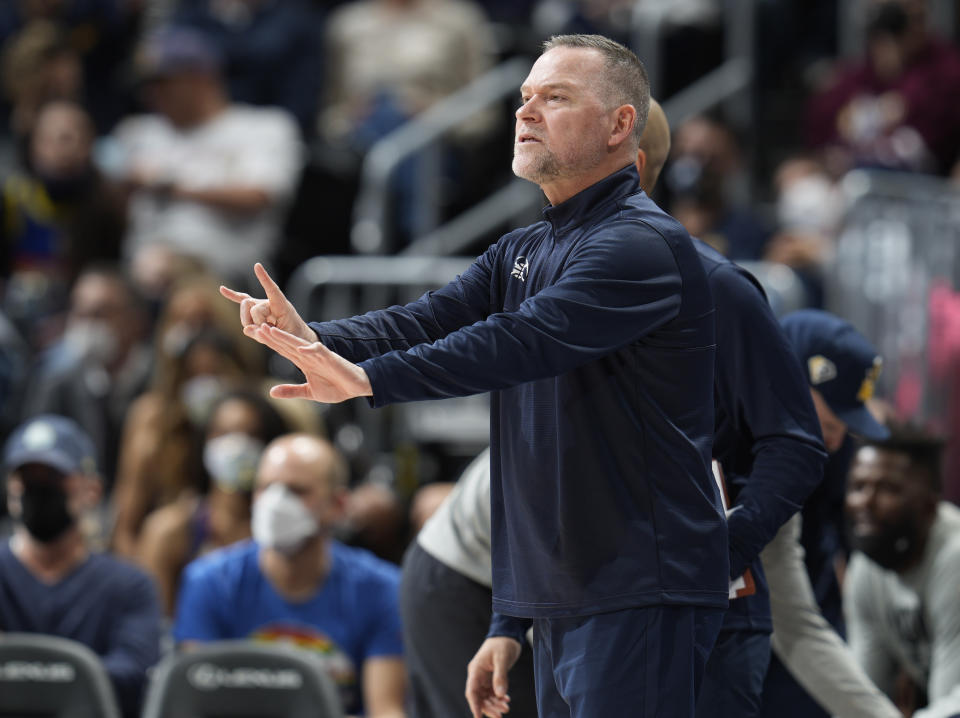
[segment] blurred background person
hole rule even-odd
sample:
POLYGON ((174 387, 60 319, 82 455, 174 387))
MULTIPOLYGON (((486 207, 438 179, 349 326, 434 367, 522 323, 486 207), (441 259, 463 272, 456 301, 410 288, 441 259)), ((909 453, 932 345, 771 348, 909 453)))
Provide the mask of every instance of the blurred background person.
POLYGON ((40 107, 28 138, 28 153, 22 169, 11 174, 3 181, 0 208, 0 275, 7 279, 4 303, 11 315, 37 347, 41 348, 56 337, 58 326, 46 320, 57 320, 70 285, 83 268, 93 262, 118 260, 125 227, 125 208, 119 188, 104 178, 95 167, 92 160, 94 130, 90 117, 82 107, 71 101, 55 100, 40 107))
POLYGON ((129 95, 125 92, 126 78, 125 68, 138 33, 142 9, 147 3, 137 0, 9 0, 0 5, 0 44, 12 36, 31 31, 36 24, 47 23, 60 28, 65 44, 76 56, 83 89, 82 99, 90 107, 98 133, 107 132, 120 116, 129 109, 129 95))
MULTIPOLYGON (((48 20, 36 20, 4 38, 0 64, 6 120, 5 130, 11 134, 21 155, 26 155, 29 136, 42 106, 53 100, 83 101, 85 86, 81 56, 68 42, 65 29, 56 23, 48 20)), ((9 11, 12 3, 6 3, 0 12, 9 11)))
POLYGON ((267 446, 258 468, 253 508, 252 531, 254 540, 215 552, 187 566, 179 599, 174 630, 176 642, 186 648, 198 642, 247 638, 260 641, 286 641, 317 653, 339 687, 346 712, 374 718, 402 718, 404 714, 404 667, 398 597, 399 569, 361 549, 347 547, 331 539, 333 530, 343 515, 348 477, 346 461, 330 443, 311 435, 294 434, 281 437, 267 446))
POLYGON ((946 174, 960 151, 960 53, 956 46, 932 34, 928 28, 927 3, 923 0, 883 0, 868 7, 865 57, 851 66, 840 68, 830 82, 811 97, 806 112, 805 132, 808 145, 822 152, 832 173, 837 177, 852 167, 874 167, 946 174))
POLYGON ((97 449, 98 466, 102 467, 106 497, 110 497, 115 480, 121 435, 130 406, 146 390, 152 370, 152 354, 148 342, 146 311, 139 293, 122 271, 116 265, 96 265, 83 270, 72 288, 64 335, 61 340, 40 356, 32 371, 24 402, 23 415, 27 417, 41 413, 53 413, 72 418, 85 428, 97 449))
POLYGON ((3 447, 7 505, 16 525, 13 537, 0 544, 0 632, 28 632, 58 636, 83 643, 99 656, 115 690, 124 718, 138 718, 147 681, 147 672, 159 659, 161 628, 160 610, 154 585, 141 570, 109 556, 91 551, 82 526, 85 517, 98 506, 101 490, 92 443, 75 421, 52 415, 37 416, 17 428, 3 447))
POLYGON ((669 211, 691 234, 705 242, 731 260, 759 260, 769 239, 770 230, 749 205, 749 178, 739 142, 733 129, 718 118, 703 115, 691 118, 675 129, 669 162, 663 176, 669 211))
POLYGON ((188 563, 202 554, 250 537, 251 503, 256 470, 263 448, 274 439, 290 430, 288 424, 268 399, 252 390, 234 390, 223 395, 214 405, 204 433, 202 460, 209 487, 206 492, 186 492, 173 502, 154 511, 146 517, 138 544, 137 561, 156 579, 166 615, 173 616, 181 572, 188 563))
POLYGON ((960 561, 960 509, 940 499, 942 440, 909 426, 894 426, 892 435, 884 441, 867 441, 857 450, 850 471, 845 503, 853 551, 845 581, 844 611, 847 617, 850 646, 869 676, 898 703, 904 714, 919 718, 935 718, 960 714, 960 561))
POLYGON ((154 348, 154 370, 150 390, 138 397, 131 406, 122 432, 116 483, 112 503, 115 514, 113 549, 125 556, 134 557, 143 519, 152 510, 176 500, 184 491, 196 491, 202 486, 203 478, 200 441, 201 431, 216 400, 231 387, 261 387, 265 378, 262 352, 243 346, 245 338, 219 298, 216 281, 208 277, 198 277, 188 280, 173 290, 157 325, 154 348))
POLYGON ((286 209, 301 169, 302 149, 296 124, 289 114, 279 108, 261 108, 231 102, 222 74, 222 58, 213 40, 193 29, 169 25, 148 36, 137 55, 137 67, 145 99, 155 113, 126 119, 114 132, 115 170, 131 189, 126 255, 133 258, 144 246, 159 243, 172 245, 178 252, 199 257, 210 270, 223 278, 246 283, 253 262, 271 259, 276 250, 286 209))
POLYGON ((323 77, 323 21, 321 13, 305 0, 180 0, 172 17, 174 23, 196 28, 218 45, 224 57, 223 72, 229 95, 234 102, 283 108, 294 117, 306 138, 314 135, 323 77))
MULTIPOLYGON (((427 109, 484 74, 492 65, 494 47, 493 30, 481 6, 471 0, 350 0, 331 12, 326 27, 326 79, 319 125, 325 153, 349 151, 358 161, 374 144, 427 109)), ((396 168, 390 187, 394 198, 392 227, 396 229, 397 241, 383 251, 393 251, 433 227, 428 212, 438 204, 445 211, 469 193, 472 178, 485 182, 472 171, 489 155, 486 143, 497 123, 495 113, 484 110, 458 126, 444 138, 440 151, 441 196, 418 197, 418 175, 425 170, 418 154, 407 159, 396 168)))

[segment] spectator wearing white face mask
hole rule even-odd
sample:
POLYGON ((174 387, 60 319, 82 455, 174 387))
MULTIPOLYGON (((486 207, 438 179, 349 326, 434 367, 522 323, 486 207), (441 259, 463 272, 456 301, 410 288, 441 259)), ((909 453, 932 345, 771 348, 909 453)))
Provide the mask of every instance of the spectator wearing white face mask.
POLYGON ((222 396, 214 406, 205 430, 201 460, 210 485, 205 494, 190 492, 172 503, 157 509, 146 517, 139 542, 137 560, 156 579, 166 614, 173 615, 177 589, 182 571, 188 563, 203 554, 250 537, 251 505, 256 469, 265 445, 277 437, 290 431, 288 423, 265 397, 253 391, 237 390, 222 396))
POLYGON ((317 653, 338 685, 346 712, 371 718, 401 718, 404 714, 404 673, 398 597, 399 569, 363 550, 347 547, 331 539, 333 527, 343 518, 348 471, 344 459, 329 442, 308 434, 288 434, 268 444, 258 467, 252 514, 253 541, 222 549, 191 563, 184 572, 173 633, 176 641, 184 648, 199 642, 233 639, 290 642, 317 653))

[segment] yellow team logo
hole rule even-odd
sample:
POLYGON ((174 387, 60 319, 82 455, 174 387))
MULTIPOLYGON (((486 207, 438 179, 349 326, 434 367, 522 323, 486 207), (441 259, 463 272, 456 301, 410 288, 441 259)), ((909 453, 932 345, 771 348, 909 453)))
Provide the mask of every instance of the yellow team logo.
POLYGON ((815 386, 836 378, 837 374, 837 370, 835 364, 827 358, 821 355, 815 355, 808 358, 808 370, 811 385, 815 386))
POLYGON ((877 381, 882 370, 882 357, 874 357, 873 366, 868 369, 865 377, 858 391, 857 397, 861 402, 865 402, 872 398, 874 394, 876 381, 877 381))

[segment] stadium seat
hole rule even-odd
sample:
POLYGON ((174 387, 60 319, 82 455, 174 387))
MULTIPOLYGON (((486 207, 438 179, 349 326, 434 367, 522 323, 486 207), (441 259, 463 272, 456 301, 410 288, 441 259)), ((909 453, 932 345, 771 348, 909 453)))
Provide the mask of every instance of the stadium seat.
POLYGON ((84 645, 64 638, 37 634, 13 633, 0 633, 0 718, 120 718, 120 712, 107 674, 97 655, 84 645))
POLYGON ((337 689, 316 657, 292 647, 278 644, 259 644, 243 641, 228 641, 202 645, 189 652, 169 657, 157 667, 148 692, 143 718, 344 718, 337 689))

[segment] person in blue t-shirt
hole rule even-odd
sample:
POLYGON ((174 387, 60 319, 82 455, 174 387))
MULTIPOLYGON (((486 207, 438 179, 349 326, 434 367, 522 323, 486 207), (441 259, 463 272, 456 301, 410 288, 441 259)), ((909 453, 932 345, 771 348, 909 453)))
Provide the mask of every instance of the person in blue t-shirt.
POLYGON ((89 436, 71 419, 50 414, 35 416, 14 430, 4 448, 8 508, 17 525, 10 540, 0 545, 0 632, 23 632, 45 634, 70 639, 86 645, 99 656, 111 680, 125 718, 139 717, 148 669, 159 660, 162 621, 157 591, 147 575, 133 566, 109 556, 91 553, 81 527, 81 518, 96 507, 103 489, 95 465, 95 448, 89 436))
POLYGON ((348 471, 344 459, 329 442, 308 434, 287 434, 271 442, 264 451, 258 469, 252 520, 253 541, 242 542, 199 558, 186 567, 176 611, 174 638, 185 649, 196 642, 236 639, 290 643, 317 653, 340 688, 345 709, 352 714, 364 714, 372 718, 403 718, 404 672, 398 599, 399 569, 361 549, 349 548, 331 539, 331 530, 343 515, 348 471))

